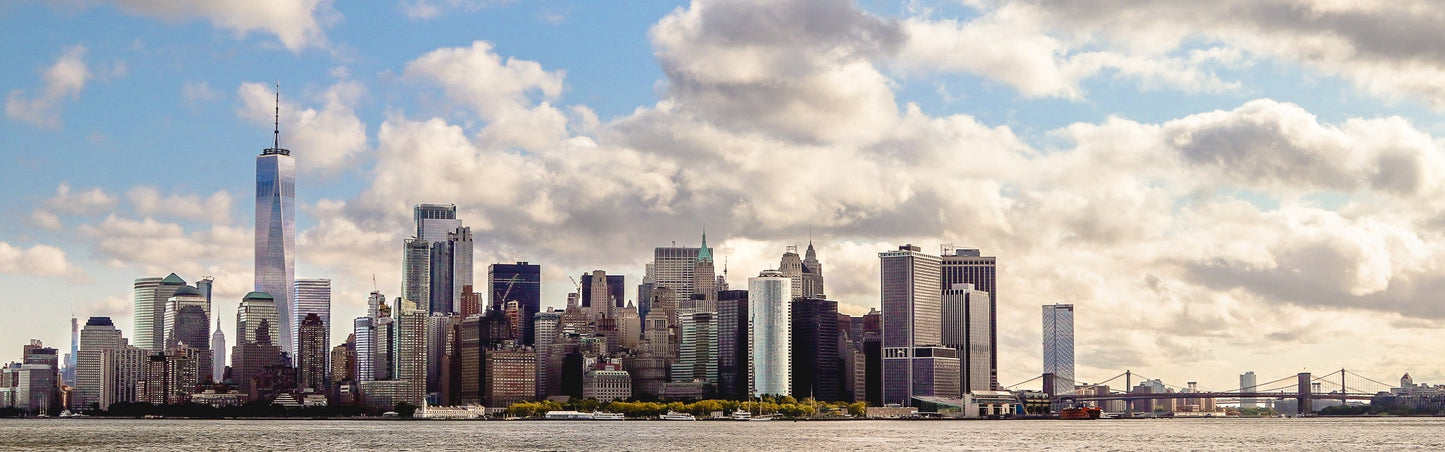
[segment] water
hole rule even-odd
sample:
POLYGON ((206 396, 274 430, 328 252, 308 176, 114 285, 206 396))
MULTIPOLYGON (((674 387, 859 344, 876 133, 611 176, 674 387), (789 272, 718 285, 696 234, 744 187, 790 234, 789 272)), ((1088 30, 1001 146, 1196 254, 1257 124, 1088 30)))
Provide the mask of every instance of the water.
POLYGON ((500 421, 268 420, 153 420, 71 419, 0 420, 0 450, 203 450, 236 451, 280 450, 297 451, 322 450, 778 450, 1102 450, 1190 451, 1195 450, 1445 450, 1445 418, 1315 418, 1311 419, 1174 419, 1070 421, 839 421, 835 422, 500 421))

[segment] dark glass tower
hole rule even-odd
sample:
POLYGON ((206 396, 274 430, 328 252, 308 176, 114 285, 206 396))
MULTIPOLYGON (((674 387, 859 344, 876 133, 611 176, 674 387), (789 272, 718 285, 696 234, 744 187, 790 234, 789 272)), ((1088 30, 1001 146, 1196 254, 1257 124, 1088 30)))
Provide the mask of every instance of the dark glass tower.
POLYGON ((838 345, 837 302, 823 299, 795 299, 791 304, 792 339, 791 360, 793 397, 800 399, 811 397, 819 401, 841 401, 838 345))
POLYGON ((533 323, 533 316, 540 311, 540 265, 533 265, 526 262, 520 262, 513 264, 493 264, 488 267, 488 277, 489 297, 493 310, 502 310, 506 301, 517 301, 522 311, 522 335, 524 343, 531 346, 534 342, 533 323))

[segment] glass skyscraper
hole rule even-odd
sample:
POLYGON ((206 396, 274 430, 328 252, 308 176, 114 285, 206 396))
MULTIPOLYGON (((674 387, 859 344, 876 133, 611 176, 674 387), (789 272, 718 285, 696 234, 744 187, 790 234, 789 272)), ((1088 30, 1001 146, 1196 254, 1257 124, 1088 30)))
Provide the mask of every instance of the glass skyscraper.
POLYGON ((488 283, 489 297, 493 310, 501 310, 507 301, 518 301, 522 326, 521 330, 523 343, 530 345, 535 343, 533 318, 540 310, 540 266, 523 262, 512 264, 493 264, 488 267, 488 283))
POLYGON ((1072 304, 1042 305, 1043 349, 1043 374, 1054 374, 1055 386, 1051 392, 1053 394, 1065 394, 1072 393, 1074 389, 1074 309, 1072 304))
POLYGON ((791 319, 792 281, 778 271, 764 271, 757 277, 749 278, 748 308, 750 335, 748 343, 751 369, 750 393, 754 395, 768 394, 781 395, 791 395, 791 319))
MULTIPOLYGON (((289 354, 294 354, 295 334, 294 309, 292 295, 294 276, 295 248, 295 162, 288 149, 279 148, 279 126, 273 132, 276 138, 271 148, 264 149, 256 161, 255 246, 255 291, 271 294, 274 298, 279 321, 277 343, 289 354)), ((244 337, 245 332, 237 332, 244 337)))
POLYGON ((904 245, 897 250, 880 253, 880 280, 882 356, 882 402, 912 405, 914 397, 959 397, 960 367, 956 350, 942 346, 941 325, 941 258, 923 253, 916 246, 904 245))

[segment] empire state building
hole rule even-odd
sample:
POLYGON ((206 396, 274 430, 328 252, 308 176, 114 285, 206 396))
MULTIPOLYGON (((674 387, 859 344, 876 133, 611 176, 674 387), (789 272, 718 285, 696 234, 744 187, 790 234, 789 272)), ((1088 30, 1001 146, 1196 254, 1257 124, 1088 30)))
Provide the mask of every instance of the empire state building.
POLYGON ((279 343, 285 352, 294 357, 295 326, 293 322, 292 289, 294 283, 295 241, 295 162, 289 151, 279 147, 279 89, 278 85, 276 119, 276 126, 273 132, 273 146, 263 150, 256 160, 255 245, 255 291, 268 293, 274 298, 279 319, 279 343))

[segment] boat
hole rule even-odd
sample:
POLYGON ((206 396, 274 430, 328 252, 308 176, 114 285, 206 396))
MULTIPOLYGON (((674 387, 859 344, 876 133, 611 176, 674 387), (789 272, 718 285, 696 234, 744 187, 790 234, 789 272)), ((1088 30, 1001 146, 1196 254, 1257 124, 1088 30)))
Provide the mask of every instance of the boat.
POLYGON ((754 416, 746 420, 751 421, 770 421, 774 420, 774 416, 770 415, 763 415, 759 416, 754 416))
POLYGON ((669 412, 659 417, 660 420, 675 421, 695 421, 696 419, 694 416, 688 413, 681 413, 670 411, 669 412))
POLYGON ((1099 408, 1095 407, 1074 407, 1072 408, 1066 408, 1060 411, 1059 419, 1099 419, 1103 411, 1099 408))
POLYGON ((602 412, 598 412, 594 411, 592 414, 592 419, 597 420, 624 420, 625 416, 621 413, 602 412))
POLYGON ((591 420, 595 419, 595 413, 590 413, 574 411, 559 411, 550 411, 545 414, 544 418, 548 420, 591 420))
POLYGON ((751 413, 747 411, 743 410, 737 410, 732 413, 731 419, 737 421, 748 421, 752 419, 751 413))

